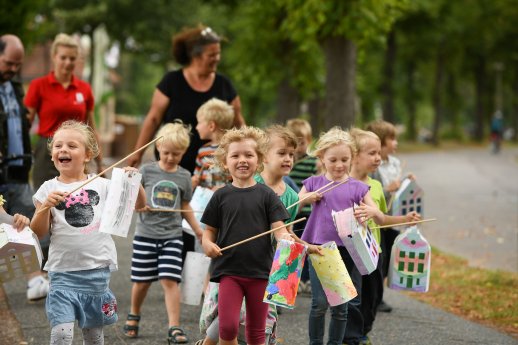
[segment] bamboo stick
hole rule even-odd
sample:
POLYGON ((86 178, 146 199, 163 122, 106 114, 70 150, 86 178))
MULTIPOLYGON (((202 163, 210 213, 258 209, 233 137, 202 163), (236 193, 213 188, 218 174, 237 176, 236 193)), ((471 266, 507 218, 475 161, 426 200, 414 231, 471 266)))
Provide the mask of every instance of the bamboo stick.
MULTIPOLYGON (((158 140, 163 138, 163 136, 160 136, 151 141, 145 145, 129 154, 125 157, 104 170, 93 177, 89 179, 82 184, 81 185, 70 192, 66 193, 68 195, 72 194, 97 178, 103 175, 107 172, 112 169, 126 160, 131 156, 143 150, 158 140)), ((35 214, 38 214, 50 208, 50 207, 47 206, 42 208, 35 214)))
POLYGON ((259 234, 233 244, 225 247, 220 250, 222 253, 225 249, 226 250, 239 245, 253 240, 265 235, 269 234, 278 230, 289 226, 307 219, 304 217, 294 221, 275 228, 261 233, 259 234))
POLYGON ((435 221, 438 220, 435 218, 429 218, 431 219, 427 219, 416 221, 406 222, 388 225, 377 226, 370 228, 373 229, 378 229, 394 227, 405 225, 412 225, 420 223, 435 221))
POLYGON ((174 209, 166 209, 154 208, 150 208, 150 209, 146 211, 151 212, 177 212, 196 213, 203 213, 203 211, 195 210, 174 209))
POLYGON ((314 191, 309 193, 304 197, 298 201, 287 207, 287 209, 289 209, 300 203, 308 198, 313 194, 311 193, 318 193, 323 189, 335 183, 335 181, 332 181, 327 184, 314 191))

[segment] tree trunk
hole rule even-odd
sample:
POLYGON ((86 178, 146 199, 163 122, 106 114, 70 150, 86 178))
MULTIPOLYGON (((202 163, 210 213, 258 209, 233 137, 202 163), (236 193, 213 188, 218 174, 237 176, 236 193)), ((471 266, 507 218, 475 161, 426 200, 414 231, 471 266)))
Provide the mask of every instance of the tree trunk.
POLYGON ((446 117, 448 118, 451 128, 451 137, 456 140, 462 139, 462 135, 461 120, 459 114, 459 110, 460 98, 457 92, 457 81, 455 73, 449 71, 447 75, 446 88, 447 99, 446 106, 448 110, 446 117))
POLYGON ((326 71, 326 84, 324 129, 328 129, 336 125, 346 128, 353 126, 355 122, 355 80, 356 58, 356 47, 354 43, 344 37, 327 37, 323 42, 323 49, 325 57, 326 71))
POLYGON ((291 86, 288 78, 285 78, 279 85, 277 89, 277 122, 281 123, 285 123, 287 119, 298 117, 300 116, 300 99, 298 91, 293 87, 291 86))
POLYGON ((432 142, 435 146, 439 145, 439 131, 443 115, 443 111, 442 88, 444 72, 444 54, 440 51, 438 51, 436 59, 436 65, 433 96, 434 117, 432 131, 432 142))
POLYGON ((322 109, 323 99, 317 95, 315 98, 311 99, 308 103, 308 112, 310 116, 309 121, 312 128, 313 135, 314 137, 318 136, 318 133, 323 130, 324 126, 323 122, 322 109))
POLYGON ((416 64, 414 61, 410 61, 407 66, 406 70, 407 74, 407 97, 406 102, 408 115, 408 119, 407 138, 414 143, 417 139, 418 132, 417 127, 417 123, 416 119, 417 117, 416 111, 417 105, 417 94, 415 84, 415 76, 416 64))
POLYGON ((514 89, 514 93, 512 93, 513 105, 511 108, 513 112, 511 116, 511 125, 514 130, 514 135, 513 140, 514 142, 518 142, 518 67, 515 71, 514 89))
POLYGON ((484 106, 484 91, 486 87, 487 78, 486 73, 486 62, 484 56, 478 56, 477 62, 475 68, 475 81, 476 97, 475 116, 474 139, 479 142, 483 140, 484 136, 484 119, 486 110, 484 106))
POLYGON ((396 40, 395 31, 393 30, 388 34, 387 41, 387 45, 385 53, 383 77, 382 89, 383 99, 382 109, 383 115, 384 120, 391 123, 395 123, 394 102, 394 97, 395 97, 393 84, 394 78, 394 74, 396 58, 396 40))

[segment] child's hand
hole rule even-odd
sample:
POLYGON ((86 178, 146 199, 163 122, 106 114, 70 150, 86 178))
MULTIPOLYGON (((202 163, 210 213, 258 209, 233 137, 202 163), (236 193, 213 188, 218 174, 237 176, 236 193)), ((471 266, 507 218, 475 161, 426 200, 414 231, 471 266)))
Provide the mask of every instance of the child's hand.
POLYGON ((421 220, 421 215, 418 213, 414 211, 410 212, 405 216, 407 222, 412 222, 421 220))
POLYGON ((398 190, 401 184, 401 181, 398 179, 393 181, 385 188, 387 192, 394 192, 398 190))
POLYGON ((56 206, 60 203, 65 201, 65 197, 69 194, 68 193, 60 191, 52 191, 47 197, 47 198, 42 205, 44 207, 51 208, 56 206))
POLYGON ((222 255, 221 249, 220 249, 218 245, 211 241, 203 241, 202 244, 203 249, 206 255, 211 258, 215 258, 222 255))
POLYGON ((408 173, 407 177, 411 180, 414 181, 416 180, 416 176, 412 173, 408 173))
POLYGON ((13 218, 13 227, 19 232, 23 230, 26 226, 29 226, 30 222, 29 218, 26 217, 20 214, 15 214, 13 218))
POLYGON ((322 194, 315 192, 310 192, 310 194, 308 194, 304 201, 307 203, 311 203, 312 204, 317 202, 321 200, 322 198, 322 194))
POLYGON ((316 245, 310 244, 308 244, 308 248, 307 250, 308 254, 319 254, 317 255, 323 256, 322 247, 316 245))
POLYGON ((366 221, 374 217, 379 211, 380 210, 376 207, 367 205, 362 201, 361 203, 360 201, 360 206, 356 207, 354 211, 354 216, 359 219, 360 223, 362 223, 362 224, 366 221))
POLYGON ((136 209, 136 212, 148 212, 152 209, 151 208, 149 205, 145 205, 145 206, 139 209, 136 209))
POLYGON ((137 173, 139 170, 136 168, 129 166, 127 166, 123 168, 124 172, 129 173, 130 177, 133 173, 137 173))
POLYGON ((284 231, 278 235, 278 238, 276 235, 276 240, 279 241, 281 240, 294 241, 294 239, 292 235, 288 232, 284 232, 284 231))

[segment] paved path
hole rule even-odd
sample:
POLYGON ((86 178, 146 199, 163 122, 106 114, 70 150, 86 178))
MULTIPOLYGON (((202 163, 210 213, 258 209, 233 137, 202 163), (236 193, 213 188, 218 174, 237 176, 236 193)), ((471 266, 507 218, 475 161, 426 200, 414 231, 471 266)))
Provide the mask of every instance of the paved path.
POLYGON ((422 186, 425 192, 425 203, 424 207, 425 217, 434 217, 440 220, 422 226, 423 232, 431 244, 449 253, 454 253, 467 259, 474 266, 518 272, 518 148, 506 148, 498 155, 491 155, 487 149, 465 149, 450 151, 436 151, 430 152, 398 155, 406 164, 407 169, 416 175, 418 184, 422 186))
MULTIPOLYGON (((465 150, 453 152, 434 152, 422 154, 402 155, 403 159, 408 160, 408 168, 415 172, 426 192, 426 215, 437 217, 442 220, 422 227, 424 232, 433 245, 468 258, 472 264, 516 270, 517 185, 510 177, 516 175, 518 148, 495 157, 480 150, 465 150), (476 210, 471 217, 466 216, 472 208, 476 210), (474 185, 480 189, 470 188, 474 185)), ((444 312, 412 299, 398 292, 386 289, 386 301, 395 307, 391 314, 380 313, 374 327, 372 339, 376 345, 415 344, 437 345, 442 344, 480 344, 517 345, 517 340, 491 329, 444 312)), ((167 319, 160 286, 156 284, 151 288, 142 312, 141 337, 134 340, 125 338, 121 331, 124 319, 129 309, 130 288, 129 271, 131 256, 131 244, 129 239, 116 238, 120 269, 112 275, 111 287, 118 299, 120 320, 116 325, 105 328, 106 345, 135 344, 166 344, 166 329, 167 319)), ((28 304, 25 299, 25 281, 19 280, 3 285, 11 308, 20 322, 27 343, 37 345, 48 344, 50 329, 45 316, 43 302, 28 304)), ((307 296, 298 296, 296 309, 281 314, 279 335, 285 344, 307 344, 307 320, 310 301, 307 296)), ((182 311, 182 323, 191 339, 191 345, 199 337, 197 325, 200 308, 185 306, 182 311)), ((80 332, 77 328, 74 344, 82 344, 80 332)), ((0 338, 0 345, 8 345, 0 338)))

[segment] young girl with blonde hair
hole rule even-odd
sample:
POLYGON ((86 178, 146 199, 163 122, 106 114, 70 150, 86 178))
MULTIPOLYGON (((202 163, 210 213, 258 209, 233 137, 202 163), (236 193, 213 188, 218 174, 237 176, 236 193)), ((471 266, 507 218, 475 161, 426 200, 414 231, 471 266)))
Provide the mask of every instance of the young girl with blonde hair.
MULTIPOLYGON (((75 121, 66 121, 57 130, 48 145, 54 165, 59 172, 59 176, 44 182, 33 197, 36 208, 36 212, 31 222, 31 229, 40 237, 51 232, 49 255, 45 268, 50 277, 50 288, 46 302, 46 313, 52 327, 50 345, 72 344, 74 324, 76 320, 82 330, 84 344, 93 345, 104 344, 103 326, 117 322, 117 303, 115 297, 109 288, 110 272, 117 269, 117 257, 115 245, 111 235, 99 232, 103 207, 110 207, 105 204, 110 184, 109 180, 102 177, 96 178, 76 192, 70 193, 94 175, 87 174, 87 164, 98 155, 99 148, 92 128, 83 123, 75 121)), ((145 204, 144 188, 140 188, 135 208, 142 208, 145 204)), ((124 171, 131 173, 138 170, 127 166, 124 171)))
MULTIPOLYGON (((312 154, 320 160, 323 170, 321 175, 311 177, 303 181, 303 186, 299 194, 300 199, 305 199, 302 204, 312 203, 312 211, 301 239, 312 244, 320 245, 333 240, 337 245, 341 256, 356 288, 361 285, 361 276, 340 238, 335 228, 331 214, 332 210, 339 211, 362 203, 375 206, 367 185, 349 176, 351 163, 356 149, 354 142, 349 134, 338 127, 334 127, 321 135, 316 144, 312 154), (341 182, 345 183, 324 194, 314 192, 331 182, 336 182, 329 187, 341 182)), ((309 332, 310 344, 323 344, 325 321, 325 315, 329 305, 321 284, 310 261, 309 271, 312 290, 312 303, 309 318, 309 332)), ((328 345, 341 345, 344 338, 345 329, 349 319, 358 320, 353 314, 360 314, 358 297, 351 301, 331 308, 331 321, 329 325, 328 345)), ((364 213, 356 215, 364 218, 373 217, 377 223, 383 222, 384 216, 380 211, 370 214, 364 213)), ((360 335, 346 334, 348 338, 359 338, 360 335)))

